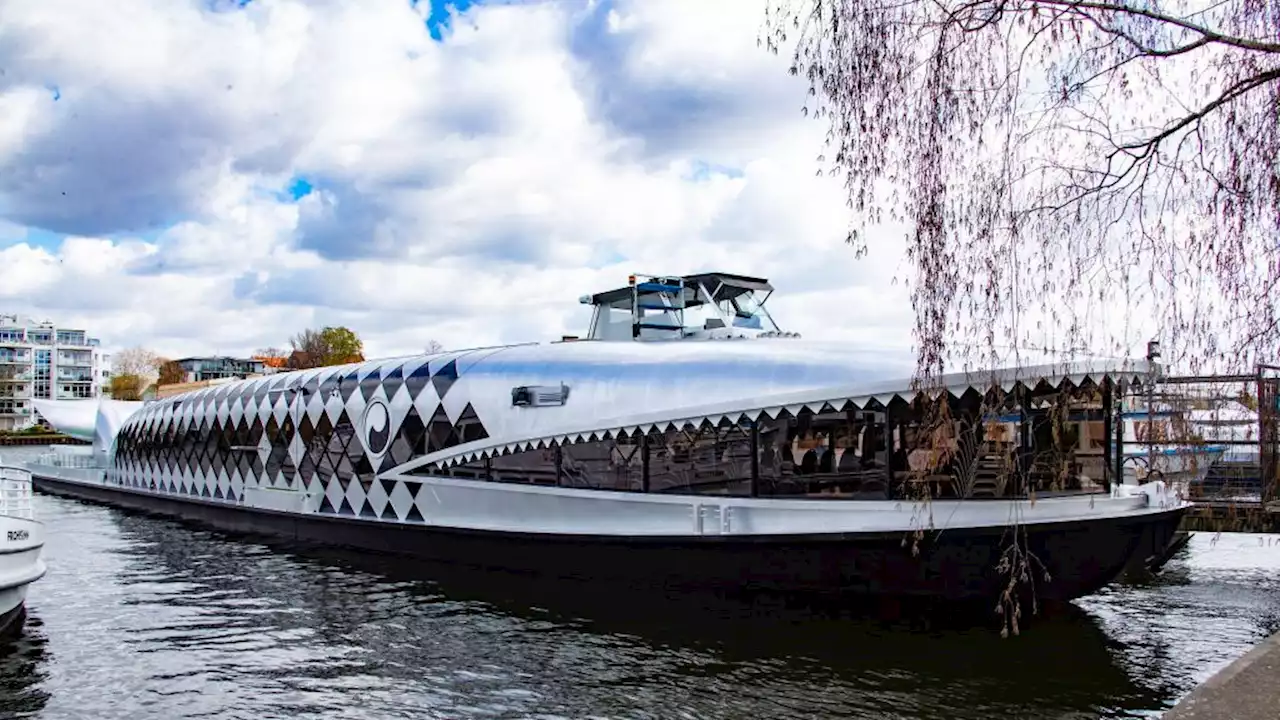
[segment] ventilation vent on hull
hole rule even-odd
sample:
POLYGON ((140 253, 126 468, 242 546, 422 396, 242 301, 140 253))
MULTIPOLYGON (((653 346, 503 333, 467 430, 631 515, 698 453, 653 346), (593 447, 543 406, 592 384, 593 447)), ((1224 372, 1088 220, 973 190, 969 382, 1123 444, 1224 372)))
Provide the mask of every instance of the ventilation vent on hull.
POLYGON ((558 386, 521 386, 512 389, 512 406, 525 407, 561 406, 565 404, 569 395, 569 389, 567 385, 562 384, 558 386))

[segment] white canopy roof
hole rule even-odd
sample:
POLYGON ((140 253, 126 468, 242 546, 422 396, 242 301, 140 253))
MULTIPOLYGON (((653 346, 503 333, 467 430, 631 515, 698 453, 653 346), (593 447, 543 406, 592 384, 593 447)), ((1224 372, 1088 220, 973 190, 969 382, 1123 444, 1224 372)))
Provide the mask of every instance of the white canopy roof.
POLYGON ((145 404, 140 401, 123 401, 106 398, 75 400, 53 400, 33 399, 33 404, 40 415, 60 433, 78 439, 92 442, 94 452, 106 452, 110 449, 121 426, 145 404))

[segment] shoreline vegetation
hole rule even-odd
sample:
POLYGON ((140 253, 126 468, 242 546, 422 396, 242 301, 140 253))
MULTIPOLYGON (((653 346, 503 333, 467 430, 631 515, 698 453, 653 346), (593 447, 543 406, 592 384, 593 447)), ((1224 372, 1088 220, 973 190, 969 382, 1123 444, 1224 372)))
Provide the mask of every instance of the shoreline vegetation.
POLYGON ((74 444, 91 444, 86 441, 61 434, 46 428, 38 427, 33 427, 14 431, 0 429, 0 446, 35 445, 74 444))

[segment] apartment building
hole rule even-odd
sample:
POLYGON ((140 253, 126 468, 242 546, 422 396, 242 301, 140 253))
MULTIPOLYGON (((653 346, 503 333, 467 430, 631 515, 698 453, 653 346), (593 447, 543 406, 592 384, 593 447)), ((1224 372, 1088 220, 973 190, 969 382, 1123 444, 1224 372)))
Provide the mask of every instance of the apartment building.
POLYGON ((242 378, 264 374, 266 370, 265 362, 255 358, 247 359, 222 356, 212 356, 208 357, 191 357, 174 360, 185 371, 185 382, 200 382, 230 378, 242 378))
POLYGON ((99 339, 90 337, 85 330, 61 328, 48 321, 39 322, 29 317, 0 314, 0 430, 14 430, 31 425, 37 418, 30 399, 87 399, 99 396, 110 378, 109 357, 101 351, 99 339))

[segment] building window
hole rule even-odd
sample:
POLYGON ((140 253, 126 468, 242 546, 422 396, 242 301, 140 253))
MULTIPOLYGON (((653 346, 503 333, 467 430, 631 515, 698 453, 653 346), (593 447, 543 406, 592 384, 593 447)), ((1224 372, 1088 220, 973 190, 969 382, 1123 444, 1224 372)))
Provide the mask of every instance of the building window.
POLYGON ((33 387, 33 397, 45 399, 52 399, 51 370, 51 350, 35 350, 34 356, 33 387))
POLYGON ((83 346, 87 345, 86 334, 82 331, 59 331, 57 334, 57 343, 60 345, 66 345, 83 346))

